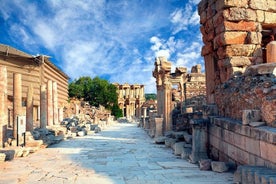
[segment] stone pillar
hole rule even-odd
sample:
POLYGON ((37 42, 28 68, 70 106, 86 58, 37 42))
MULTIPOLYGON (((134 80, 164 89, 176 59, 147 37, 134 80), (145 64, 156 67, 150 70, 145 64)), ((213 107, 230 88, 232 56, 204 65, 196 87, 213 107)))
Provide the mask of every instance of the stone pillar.
POLYGON ((145 128, 146 121, 147 113, 147 107, 142 107, 143 111, 142 125, 143 128, 145 128))
POLYGON ((46 128, 47 122, 47 105, 46 90, 46 85, 44 84, 42 84, 40 90, 40 128, 46 128))
POLYGON ((275 63, 276 61, 276 41, 271 41, 266 47, 266 53, 267 51, 266 55, 267 59, 267 63, 275 63))
POLYGON ((77 104, 75 104, 75 115, 79 115, 79 105, 77 104))
POLYGON ((192 126, 192 152, 190 156, 190 159, 192 163, 196 163, 202 159, 206 159, 208 158, 207 153, 207 145, 208 141, 207 136, 207 130, 206 132, 208 120, 202 119, 193 119, 189 121, 192 126))
POLYGON ((33 129, 33 88, 32 83, 28 88, 27 99, 26 114, 26 131, 32 131, 33 129))
POLYGON ((47 124, 48 126, 52 126, 53 124, 53 84, 51 80, 48 80, 47 85, 47 122, 48 120, 47 124))
POLYGON ((163 124, 164 122, 163 131, 164 132, 172 130, 171 114, 172 110, 172 103, 171 105, 172 100, 171 87, 170 85, 165 83, 164 92, 164 119, 163 124))
POLYGON ((6 140, 6 132, 8 119, 7 118, 7 113, 8 115, 7 108, 8 110, 7 105, 7 71, 6 67, 2 66, 0 66, 0 103, 0 148, 3 147, 4 147, 4 143, 6 140))
POLYGON ((58 93, 57 86, 57 82, 53 82, 53 121, 56 126, 59 122, 58 119, 58 93))
POLYGON ((59 122, 62 122, 63 120, 63 107, 60 107, 58 110, 59 122))
POLYGON ((154 119, 155 123, 155 135, 153 136, 158 137, 163 135, 163 126, 162 128, 163 122, 163 118, 156 118, 154 119))
POLYGON ((17 124, 17 117, 18 115, 22 115, 22 87, 21 74, 17 73, 14 73, 13 76, 13 110, 13 134, 14 138, 17 138, 17 131, 18 129, 17 124))

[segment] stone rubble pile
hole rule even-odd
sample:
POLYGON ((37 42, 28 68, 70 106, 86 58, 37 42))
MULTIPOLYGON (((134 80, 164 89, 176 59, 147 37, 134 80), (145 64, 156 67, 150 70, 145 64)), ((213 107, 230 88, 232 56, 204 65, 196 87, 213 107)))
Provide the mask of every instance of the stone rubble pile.
MULTIPOLYGON (((242 114, 244 109, 253 110, 259 110, 261 114, 261 118, 257 122, 265 122, 269 126, 276 127, 276 120, 275 122, 276 113, 275 109, 276 101, 275 93, 276 87, 276 81, 275 76, 269 71, 276 68, 276 63, 271 64, 261 65, 249 67, 244 75, 238 75, 230 79, 223 84, 217 87, 216 92, 216 104, 218 105, 219 115, 226 117, 230 117, 237 120, 241 120, 242 114)), ((251 125, 254 126, 254 124, 251 125)))

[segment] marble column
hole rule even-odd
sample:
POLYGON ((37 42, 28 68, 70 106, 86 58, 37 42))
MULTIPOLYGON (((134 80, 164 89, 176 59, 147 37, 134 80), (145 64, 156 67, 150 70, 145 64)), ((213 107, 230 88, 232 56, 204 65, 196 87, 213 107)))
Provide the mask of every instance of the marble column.
POLYGON ((42 84, 40 90, 40 128, 46 128, 47 122, 47 105, 46 90, 46 84, 42 84))
POLYGON ((147 107, 142 107, 143 111, 143 116, 142 123, 142 127, 145 128, 146 123, 147 111, 147 107))
POLYGON ((26 131, 32 131, 33 129, 33 88, 32 83, 28 88, 27 99, 26 114, 26 131))
POLYGON ((48 80, 47 85, 47 122, 48 120, 47 124, 48 126, 52 126, 53 124, 53 84, 52 80, 48 80))
POLYGON ((57 86, 57 82, 53 82, 53 120, 55 125, 57 125, 59 123, 58 118, 58 93, 57 86))
POLYGON ((8 112, 7 105, 7 71, 6 67, 2 66, 0 66, 0 103, 0 148, 3 147, 4 147, 4 143, 6 140, 6 135, 7 123, 8 119, 7 116, 8 112))
POLYGON ((13 134, 14 138, 17 138, 17 133, 18 129, 17 124, 17 117, 20 115, 22 115, 22 85, 21 74, 17 73, 14 73, 13 76, 13 134))

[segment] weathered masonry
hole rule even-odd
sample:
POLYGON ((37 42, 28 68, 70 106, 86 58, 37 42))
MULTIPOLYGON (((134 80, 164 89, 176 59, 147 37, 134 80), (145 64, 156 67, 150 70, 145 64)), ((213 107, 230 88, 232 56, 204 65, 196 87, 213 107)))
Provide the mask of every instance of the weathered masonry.
POLYGON ((204 45, 202 49, 202 55, 205 61, 206 79, 208 110, 207 115, 211 121, 209 125, 208 131, 210 150, 210 154, 213 158, 225 161, 233 161, 238 164, 246 164, 264 166, 271 168, 276 168, 276 128, 276 106, 276 82, 275 78, 276 72, 276 49, 275 45, 276 27, 276 0, 202 0, 198 6, 198 10, 200 17, 201 29, 204 45), (265 124, 266 126, 255 126, 265 124))
POLYGON ((16 138, 17 132, 17 116, 26 116, 26 130, 30 131, 35 127, 45 127, 57 124, 62 120, 63 108, 68 99, 68 76, 60 70, 53 64, 52 64, 47 56, 33 56, 6 45, 0 44, 0 64, 1 72, 0 76, 1 80, 1 95, 0 104, 4 104, 4 107, 0 109, 2 116, 0 120, 1 129, 0 148, 6 140, 6 129, 13 129, 13 137, 16 138))
POLYGON ((128 119, 137 118, 141 118, 142 110, 141 108, 144 102, 145 102, 144 91, 144 85, 134 84, 135 85, 130 85, 126 83, 124 84, 119 84, 115 83, 114 85, 117 87, 118 99, 118 104, 120 108, 123 112, 123 116, 127 118, 128 119))
POLYGON ((171 73, 171 62, 167 61, 166 57, 157 57, 155 61, 155 68, 153 72, 153 77, 157 78, 156 79, 157 97, 157 116, 158 120, 161 124, 159 129, 163 132, 158 135, 166 132, 172 130, 176 130, 180 126, 189 122, 184 122, 183 118, 181 114, 186 112, 187 109, 189 109, 189 113, 193 113, 199 105, 198 102, 205 104, 205 95, 206 91, 205 84, 205 77, 204 73, 201 73, 201 65, 197 65, 192 68, 191 73, 187 73, 187 68, 183 67, 177 67, 174 73, 171 73), (162 118, 162 121, 159 119, 162 118))

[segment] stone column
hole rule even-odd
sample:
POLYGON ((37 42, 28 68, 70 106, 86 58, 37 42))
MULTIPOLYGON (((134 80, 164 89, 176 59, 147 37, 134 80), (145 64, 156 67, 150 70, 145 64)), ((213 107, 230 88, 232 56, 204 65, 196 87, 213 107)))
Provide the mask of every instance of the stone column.
POLYGON ((7 116, 8 111, 7 110, 7 71, 6 67, 2 66, 0 66, 0 102, 0 148, 3 147, 4 147, 4 142, 6 141, 6 137, 7 121, 8 121, 7 116))
POLYGON ((143 116, 142 123, 142 127, 145 128, 146 121, 147 113, 147 107, 142 107, 143 111, 143 116))
POLYGON ((26 114, 26 131, 32 131, 33 129, 33 88, 32 83, 28 88, 27 99, 26 114))
POLYGON ((79 115, 79 111, 80 109, 78 104, 75 104, 75 115, 79 115))
POLYGON ((165 82, 164 87, 164 121, 163 132, 169 131, 172 130, 171 113, 172 109, 171 105, 172 106, 171 102, 173 101, 171 99, 172 97, 170 84, 166 84, 165 82))
POLYGON ((202 159, 206 159, 208 158, 207 153, 207 142, 208 144, 207 135, 207 130, 206 132, 208 120, 202 119, 193 119, 189 121, 192 126, 192 152, 190 156, 190 159, 192 163, 196 163, 202 159))
POLYGON ((13 76, 13 110, 13 134, 14 138, 17 138, 17 129, 18 131, 17 122, 17 117, 18 115, 22 115, 22 87, 21 74, 17 73, 14 73, 13 76))
POLYGON ((59 123, 58 118, 58 93, 57 86, 57 82, 53 82, 53 120, 55 125, 57 125, 59 123))
POLYGON ((42 84, 40 90, 40 128, 46 128, 47 122, 47 105, 46 90, 46 85, 44 84, 42 84))
POLYGON ((59 121, 60 122, 64 121, 63 120, 63 107, 61 107, 58 109, 59 121))
POLYGON ((48 80, 47 85, 47 122, 48 120, 47 124, 48 126, 52 126, 53 124, 53 84, 51 80, 48 80))

